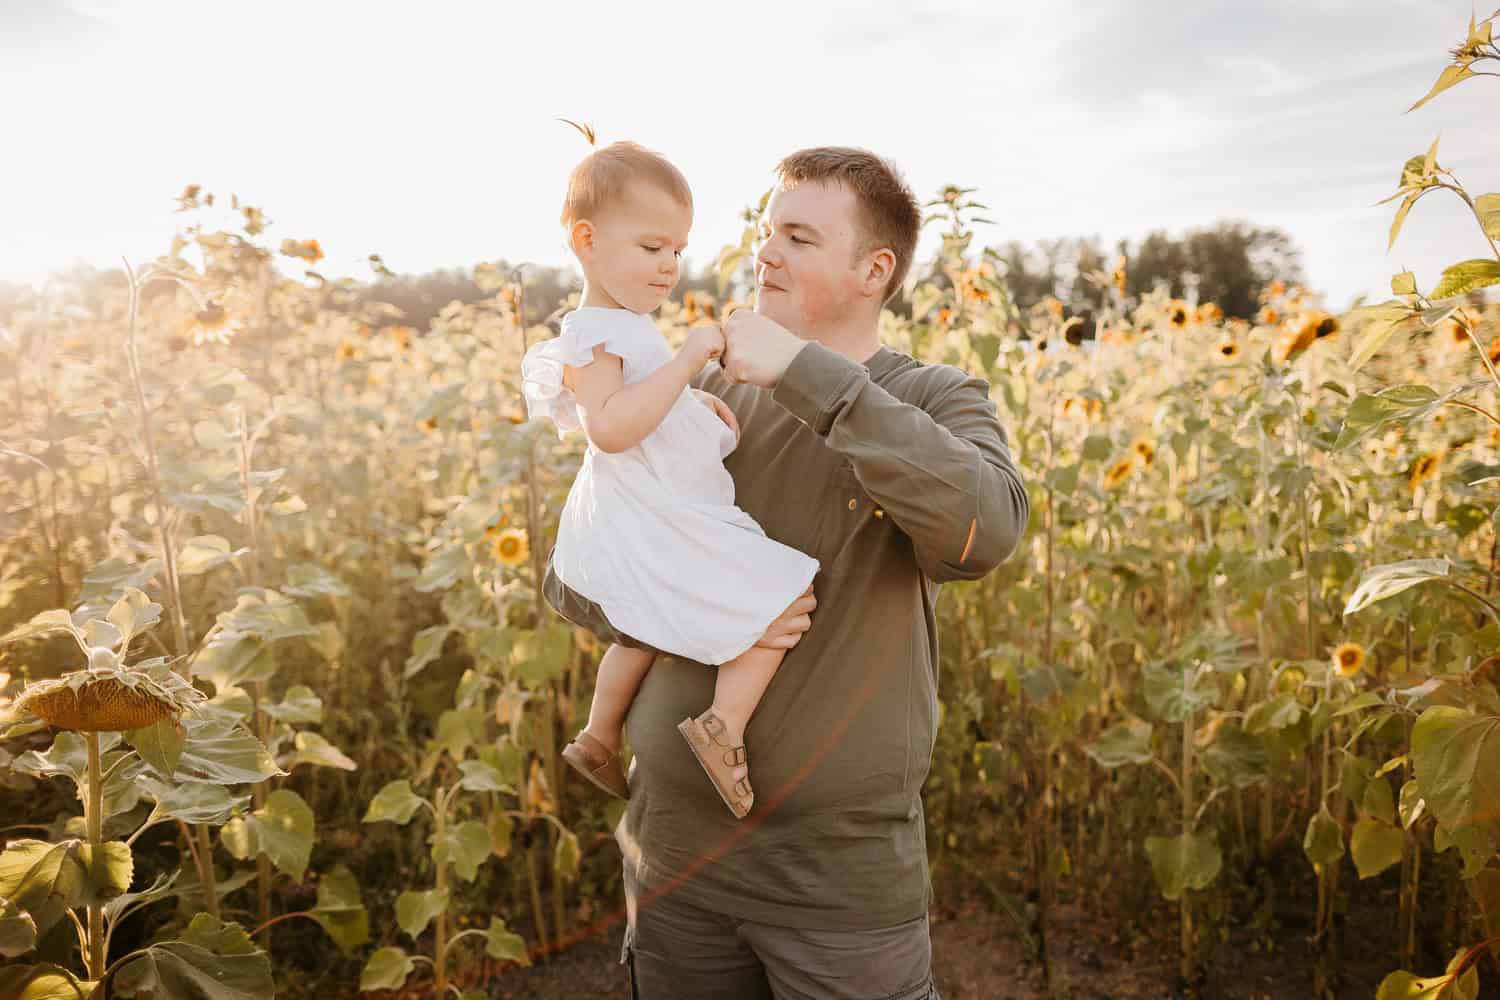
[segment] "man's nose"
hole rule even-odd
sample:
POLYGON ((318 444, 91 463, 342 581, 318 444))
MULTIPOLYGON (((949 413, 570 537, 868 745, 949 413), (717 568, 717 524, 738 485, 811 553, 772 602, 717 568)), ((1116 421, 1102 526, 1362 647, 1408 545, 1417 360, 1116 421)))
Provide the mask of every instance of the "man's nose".
POLYGON ((757 265, 775 269, 782 266, 782 259, 779 251, 774 250, 772 244, 768 241, 761 244, 756 252, 755 259, 757 265))

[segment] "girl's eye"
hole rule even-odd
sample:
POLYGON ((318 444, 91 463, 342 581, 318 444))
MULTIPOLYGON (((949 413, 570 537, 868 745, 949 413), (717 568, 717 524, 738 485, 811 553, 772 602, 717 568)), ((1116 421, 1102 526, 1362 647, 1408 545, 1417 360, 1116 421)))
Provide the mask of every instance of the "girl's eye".
POLYGON ((657 247, 642 245, 642 249, 646 250, 653 253, 658 252, 662 247, 657 247))

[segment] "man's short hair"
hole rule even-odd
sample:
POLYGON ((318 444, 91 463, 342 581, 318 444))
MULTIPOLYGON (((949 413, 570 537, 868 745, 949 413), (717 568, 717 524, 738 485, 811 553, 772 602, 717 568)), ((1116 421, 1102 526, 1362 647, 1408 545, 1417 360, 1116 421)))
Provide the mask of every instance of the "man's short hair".
POLYGON ((622 197, 631 180, 642 180, 655 185, 689 210, 693 207, 691 191, 685 176, 660 154, 630 141, 618 141, 590 153, 573 168, 569 175, 560 220, 564 228, 571 228, 576 221, 597 215, 601 209, 622 197))
POLYGON ((785 157, 777 166, 776 173, 782 186, 788 188, 805 181, 841 184, 853 193, 857 203, 860 244, 856 251, 861 255, 880 248, 890 249, 897 260, 881 303, 888 302, 901 289, 911 266, 922 223, 922 211, 920 203, 893 163, 864 149, 828 146, 799 150, 785 157))

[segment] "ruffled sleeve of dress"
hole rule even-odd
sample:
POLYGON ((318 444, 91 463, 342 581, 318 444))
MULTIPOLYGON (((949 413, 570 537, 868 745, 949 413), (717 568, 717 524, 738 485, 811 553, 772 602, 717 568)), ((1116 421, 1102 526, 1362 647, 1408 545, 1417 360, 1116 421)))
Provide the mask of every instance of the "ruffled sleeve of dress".
POLYGON ((554 421, 560 438, 581 426, 575 395, 563 383, 563 366, 583 367, 593 362, 593 347, 603 345, 608 352, 624 359, 630 356, 631 326, 627 318, 633 315, 624 310, 590 307, 571 311, 563 317, 560 333, 557 337, 537 343, 527 350, 521 365, 521 375, 529 419, 545 416, 554 421))

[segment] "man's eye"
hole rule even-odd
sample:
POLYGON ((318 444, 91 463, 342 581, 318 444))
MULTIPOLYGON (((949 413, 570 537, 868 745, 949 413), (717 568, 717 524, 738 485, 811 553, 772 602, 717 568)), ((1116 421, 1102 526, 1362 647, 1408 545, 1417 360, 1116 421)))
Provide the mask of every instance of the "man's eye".
POLYGON ((810 241, 804 240, 794 236, 790 238, 792 242, 800 244, 810 244, 810 241))

